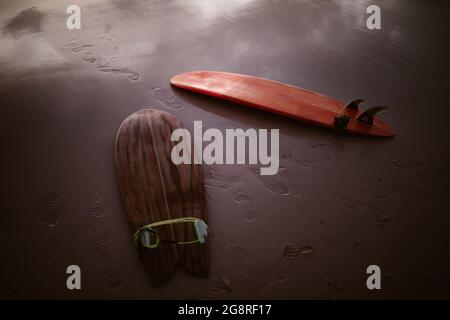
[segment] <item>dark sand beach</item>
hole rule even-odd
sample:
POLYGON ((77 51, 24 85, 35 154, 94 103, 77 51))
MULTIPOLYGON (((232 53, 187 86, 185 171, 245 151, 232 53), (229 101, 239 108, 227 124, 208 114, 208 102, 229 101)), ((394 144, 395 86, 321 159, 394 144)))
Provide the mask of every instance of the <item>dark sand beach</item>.
POLYGON ((82 23, 80 31, 66 29, 66 9, 73 1, 22 1, 0 1, 0 133, 2 150, 0 164, 0 298, 125 299, 249 299, 349 299, 450 298, 450 201, 450 129, 449 37, 448 3, 420 1, 377 1, 382 9, 381 31, 366 29, 368 1, 259 1, 255 0, 205 1, 81 0, 82 23), (274 176, 261 176, 258 165, 203 165, 209 213, 211 270, 209 279, 195 278, 179 268, 167 284, 153 289, 137 254, 117 186, 114 157, 115 137, 120 124, 130 114, 146 107, 170 112, 192 131, 194 121, 202 120, 204 129, 211 128, 278 128, 280 133, 280 171, 274 176), (367 106, 389 105, 390 111, 379 115, 398 132, 392 140, 355 137, 174 88, 168 82, 173 75, 193 70, 214 70, 254 75, 313 90, 346 102, 363 97, 367 106), (66 289, 66 268, 74 263, 82 269, 82 291, 66 289), (382 290, 367 290, 367 266, 379 265, 382 273, 382 290))

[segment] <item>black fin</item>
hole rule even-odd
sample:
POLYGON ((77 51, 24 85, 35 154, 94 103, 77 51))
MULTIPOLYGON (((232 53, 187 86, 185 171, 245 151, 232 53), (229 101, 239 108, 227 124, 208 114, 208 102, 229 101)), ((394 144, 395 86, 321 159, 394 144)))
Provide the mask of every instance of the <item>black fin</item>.
POLYGON ((388 107, 384 106, 375 106, 373 107, 368 109, 363 112, 357 119, 359 121, 365 122, 371 125, 373 124, 373 120, 375 115, 388 109, 388 107))
POLYGON ((348 108, 348 109, 355 110, 355 111, 358 110, 358 106, 366 100, 363 99, 356 99, 352 101, 345 105, 344 110, 348 108))

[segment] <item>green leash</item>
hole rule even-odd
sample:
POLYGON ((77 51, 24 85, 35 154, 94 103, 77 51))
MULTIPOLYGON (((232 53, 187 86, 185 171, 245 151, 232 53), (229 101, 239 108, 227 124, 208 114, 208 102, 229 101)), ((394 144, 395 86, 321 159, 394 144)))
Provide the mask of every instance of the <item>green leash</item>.
POLYGON ((185 217, 181 218, 164 220, 152 223, 144 226, 135 232, 134 237, 134 241, 137 246, 140 239, 140 243, 146 248, 153 249, 157 247, 161 242, 178 244, 181 245, 185 245, 199 243, 205 243, 208 234, 209 228, 207 224, 201 219, 193 217, 185 217), (152 228, 158 226, 174 224, 178 224, 179 223, 193 223, 196 233, 197 239, 190 241, 183 241, 161 240, 159 236, 158 231, 152 228))

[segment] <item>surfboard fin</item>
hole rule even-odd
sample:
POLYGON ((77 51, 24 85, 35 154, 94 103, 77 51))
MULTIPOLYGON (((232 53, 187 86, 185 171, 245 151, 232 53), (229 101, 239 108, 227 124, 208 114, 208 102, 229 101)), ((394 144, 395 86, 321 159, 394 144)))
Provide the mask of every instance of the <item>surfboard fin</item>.
MULTIPOLYGON (((346 130, 348 124, 353 118, 350 116, 345 114, 345 110, 350 109, 356 111, 359 109, 358 105, 365 101, 362 99, 357 99, 352 101, 343 107, 341 111, 335 116, 334 126, 337 131, 342 132, 346 130)), ((357 120, 368 124, 373 125, 375 115, 388 109, 388 107, 384 106, 375 106, 368 109, 363 112, 358 116, 357 120)))
POLYGON ((359 105, 366 101, 363 99, 355 99, 344 106, 343 110, 349 109, 357 111, 359 109, 359 105))
POLYGON ((352 101, 346 104, 336 116, 335 115, 334 127, 337 131, 342 132, 346 129, 349 122, 349 121, 353 118, 345 114, 346 109, 347 110, 351 110, 355 112, 359 110, 359 105, 365 101, 365 100, 360 98, 352 101))
POLYGON ((346 115, 340 114, 335 117, 334 123, 334 127, 338 132, 342 132, 346 129, 349 122, 352 118, 346 115))
POLYGON ((374 106, 364 111, 357 119, 359 121, 365 122, 371 125, 373 125, 373 120, 375 115, 381 112, 383 112, 387 110, 389 108, 385 106, 374 106))

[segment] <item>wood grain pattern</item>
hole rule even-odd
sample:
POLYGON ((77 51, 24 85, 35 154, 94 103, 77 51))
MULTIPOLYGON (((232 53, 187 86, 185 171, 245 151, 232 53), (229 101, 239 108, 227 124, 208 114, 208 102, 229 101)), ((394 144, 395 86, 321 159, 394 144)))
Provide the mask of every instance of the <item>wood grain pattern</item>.
MULTIPOLYGON (((124 206, 133 232, 131 236, 141 227, 152 222, 183 217, 196 217, 202 219, 207 223, 207 207, 201 165, 187 164, 174 165, 171 159, 171 152, 174 144, 171 140, 171 135, 174 130, 181 127, 178 121, 171 114, 158 110, 146 109, 134 113, 124 120, 118 131, 116 139, 116 167, 119 186, 124 206)), ((162 243, 155 249, 141 248, 139 253, 148 272, 153 285, 161 285, 169 278, 179 262, 187 271, 199 276, 207 276, 209 271, 208 241, 204 244, 178 245, 171 243, 162 243)), ((168 239, 180 241, 188 241, 196 238, 195 231, 191 223, 180 224, 156 227, 162 239, 168 239)))

